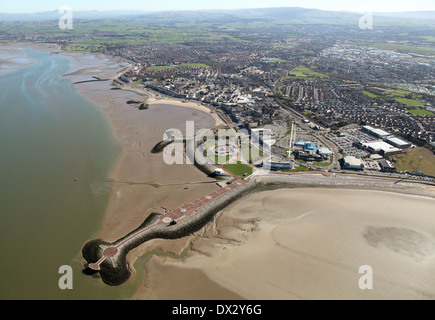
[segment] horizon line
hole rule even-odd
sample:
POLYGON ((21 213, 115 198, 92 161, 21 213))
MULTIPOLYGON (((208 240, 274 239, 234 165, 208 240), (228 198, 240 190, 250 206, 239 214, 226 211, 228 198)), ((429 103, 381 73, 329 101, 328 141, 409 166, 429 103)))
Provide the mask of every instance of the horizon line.
MULTIPOLYGON (((368 12, 375 13, 405 13, 428 12, 435 12, 435 8, 426 10, 415 10, 393 11, 360 11, 338 10, 331 10, 316 8, 300 7, 290 6, 292 7, 279 6, 275 7, 250 7, 242 8, 220 9, 212 8, 214 9, 175 9, 153 10, 145 10, 123 9, 101 10, 95 9, 73 10, 79 12, 97 12, 101 13, 116 12, 122 13, 123 12, 151 13, 168 12, 188 12, 221 11, 253 10, 258 9, 283 9, 292 8, 312 10, 317 10, 329 12, 347 13, 358 14, 368 12)), ((43 13, 56 12, 60 9, 55 9, 51 10, 30 12, 0 12, 0 14, 39 14, 43 13)))

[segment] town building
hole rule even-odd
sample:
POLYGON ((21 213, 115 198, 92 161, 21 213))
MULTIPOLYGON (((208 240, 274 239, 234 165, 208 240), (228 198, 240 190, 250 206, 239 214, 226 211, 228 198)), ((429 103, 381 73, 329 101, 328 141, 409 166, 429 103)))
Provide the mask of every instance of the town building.
POLYGON ((390 173, 396 172, 396 168, 394 167, 390 161, 384 159, 379 161, 379 164, 381 168, 381 171, 386 172, 392 172, 390 173))
POLYGON ((309 153, 317 153, 318 149, 318 146, 315 144, 311 142, 303 140, 297 141, 295 145, 302 148, 304 152, 309 153))
POLYGON ((364 164, 362 160, 353 156, 344 156, 343 161, 343 169, 356 170, 364 170, 364 164))
POLYGON ((405 141, 399 138, 395 137, 389 137, 391 138, 387 138, 386 142, 398 148, 403 149, 409 148, 411 147, 411 143, 407 141, 405 141))
POLYGON ((270 166, 270 170, 277 171, 291 170, 293 167, 292 163, 288 162, 282 162, 272 161, 268 163, 270 166))
POLYGON ((320 149, 319 147, 318 154, 325 157, 328 157, 332 155, 332 151, 328 148, 322 147, 320 149))
POLYGON ((383 141, 375 141, 373 142, 369 142, 361 143, 363 148, 373 154, 379 154, 383 156, 390 155, 398 154, 403 152, 403 150, 395 147, 383 141))
POLYGON ((374 128, 370 126, 365 126, 361 129, 365 132, 369 134, 378 138, 382 138, 383 139, 391 135, 390 133, 385 131, 381 129, 374 128))

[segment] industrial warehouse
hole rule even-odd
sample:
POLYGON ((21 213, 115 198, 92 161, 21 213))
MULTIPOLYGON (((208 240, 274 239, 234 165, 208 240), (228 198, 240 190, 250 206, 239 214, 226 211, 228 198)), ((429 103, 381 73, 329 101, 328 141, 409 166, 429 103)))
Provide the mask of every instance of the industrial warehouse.
MULTIPOLYGON (((360 171, 367 170, 371 170, 392 173, 397 171, 394 165, 389 159, 395 155, 403 153, 405 149, 413 147, 411 143, 395 136, 384 130, 370 126, 364 126, 359 130, 354 130, 354 140, 352 143, 354 154, 348 154, 344 152, 344 156, 342 160, 342 169, 349 170, 355 170, 360 171)), ((340 138, 347 137, 341 133, 339 137, 340 138)))

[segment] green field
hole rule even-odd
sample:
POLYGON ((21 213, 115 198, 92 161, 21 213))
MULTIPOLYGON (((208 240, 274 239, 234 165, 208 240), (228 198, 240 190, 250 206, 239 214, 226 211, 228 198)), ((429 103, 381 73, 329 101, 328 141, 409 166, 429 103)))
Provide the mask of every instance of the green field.
POLYGON ((290 75, 295 77, 302 78, 322 77, 328 77, 328 75, 314 70, 316 69, 314 68, 308 68, 304 66, 298 66, 297 68, 293 69, 290 73, 290 75))
POLYGON ((425 105, 425 103, 417 99, 421 99, 421 95, 408 91, 402 89, 398 86, 390 88, 385 89, 377 88, 368 88, 361 92, 364 94, 372 98, 387 100, 393 100, 399 103, 409 107, 416 106, 416 107, 425 105))
POLYGON ((306 167, 302 166, 299 166, 295 168, 290 170, 285 170, 282 172, 301 172, 310 171, 310 169, 306 167))
POLYGON ((422 109, 417 109, 413 110, 408 110, 406 111, 414 115, 434 115, 434 113, 433 112, 422 109))
POLYGON ((331 161, 330 163, 320 162, 315 162, 313 163, 317 166, 328 166, 332 165, 331 161))
POLYGON ((207 156, 214 162, 217 164, 226 164, 230 160, 230 156, 217 156, 213 154, 207 154, 210 152, 206 151, 207 156))
POLYGON ((224 165, 224 168, 234 174, 240 177, 244 177, 246 173, 249 177, 253 172, 253 168, 248 165, 244 164, 240 163, 242 162, 238 162, 235 164, 230 164, 224 165))
POLYGON ((380 96, 380 95, 373 93, 369 91, 365 90, 366 91, 362 91, 362 93, 372 98, 379 98, 380 96))
POLYGON ((425 104, 423 102, 412 99, 404 98, 394 98, 394 100, 398 102, 407 106, 421 106, 425 104))
POLYGON ((413 93, 412 92, 404 90, 397 86, 394 87, 396 90, 390 92, 390 94, 396 96, 405 97, 411 95, 412 97, 413 93))
POLYGON ((403 154, 395 155, 394 157, 396 161, 395 165, 398 171, 416 172, 419 161, 421 155, 422 159, 419 170, 424 174, 435 176, 435 155, 428 149, 422 147, 418 147, 420 148, 408 149, 403 154))
POLYGON ((74 19, 74 28, 71 30, 63 30, 58 27, 58 22, 50 20, 43 21, 2 22, 2 34, 10 38, 19 37, 24 34, 29 35, 49 35, 52 40, 60 39, 64 40, 67 39, 65 49, 69 51, 99 51, 104 52, 109 48, 121 45, 171 44, 183 44, 191 42, 203 42, 207 43, 230 42, 244 42, 245 40, 236 38, 225 32, 211 26, 210 22, 200 19, 194 22, 180 18, 181 22, 174 23, 175 17, 165 17, 163 16, 144 19, 134 18, 136 19, 74 19), (88 35, 88 37, 83 37, 83 35, 88 35))

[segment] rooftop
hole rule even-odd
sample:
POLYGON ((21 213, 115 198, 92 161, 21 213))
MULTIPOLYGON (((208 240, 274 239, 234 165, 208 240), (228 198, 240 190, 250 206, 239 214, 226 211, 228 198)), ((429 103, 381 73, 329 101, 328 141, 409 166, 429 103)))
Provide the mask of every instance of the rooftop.
POLYGON ((345 164, 352 167, 359 167, 363 166, 363 164, 362 160, 353 156, 344 156, 344 160, 343 158, 345 164))
POLYGON ((323 147, 319 149, 319 154, 322 155, 330 155, 332 153, 330 149, 328 148, 323 147))
POLYGON ((393 143, 399 146, 406 146, 410 144, 409 142, 403 140, 396 137, 391 137, 393 138, 389 138, 388 137, 387 142, 389 142, 393 143))
POLYGON ((392 152, 401 151, 401 150, 383 141, 373 141, 375 142, 371 142, 363 143, 363 145, 364 147, 373 149, 375 152, 384 151, 385 153, 392 152))
POLYGON ((385 131, 381 129, 374 128, 370 126, 364 126, 363 128, 368 131, 380 137, 385 137, 390 135, 390 133, 385 131))
POLYGON ((306 142, 304 146, 304 151, 309 152, 317 152, 317 145, 313 143, 309 142, 306 142))

